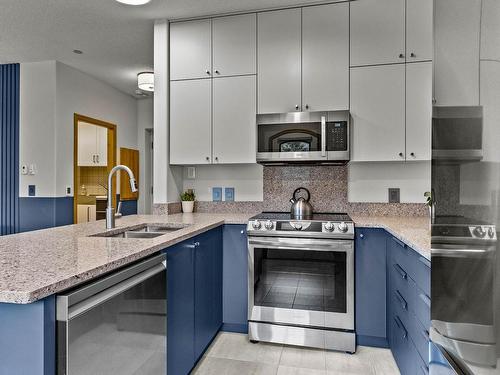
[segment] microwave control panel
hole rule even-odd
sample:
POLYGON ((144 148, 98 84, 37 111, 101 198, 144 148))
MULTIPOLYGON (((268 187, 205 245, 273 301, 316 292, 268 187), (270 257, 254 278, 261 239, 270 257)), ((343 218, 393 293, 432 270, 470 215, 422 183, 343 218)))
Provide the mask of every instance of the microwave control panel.
POLYGON ((347 121, 337 121, 333 122, 327 122, 327 151, 344 151, 348 150, 348 126, 347 121))

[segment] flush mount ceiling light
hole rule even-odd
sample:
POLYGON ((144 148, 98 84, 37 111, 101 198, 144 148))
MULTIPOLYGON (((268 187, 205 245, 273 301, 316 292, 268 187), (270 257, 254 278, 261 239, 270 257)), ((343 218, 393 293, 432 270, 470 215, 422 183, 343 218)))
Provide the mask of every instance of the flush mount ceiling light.
POLYGON ((139 5, 143 5, 148 3, 152 0, 115 0, 118 2, 124 4, 130 5, 134 5, 138 6, 139 5))
POLYGON ((138 87, 140 89, 144 91, 153 92, 154 90, 154 73, 152 72, 142 72, 137 75, 138 87))

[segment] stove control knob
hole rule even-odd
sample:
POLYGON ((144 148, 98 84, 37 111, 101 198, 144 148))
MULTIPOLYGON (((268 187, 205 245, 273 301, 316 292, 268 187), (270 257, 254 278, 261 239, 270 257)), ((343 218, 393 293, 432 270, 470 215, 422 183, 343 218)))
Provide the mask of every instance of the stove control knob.
POLYGON ((264 225, 264 226, 266 230, 270 230, 273 229, 273 222, 272 222, 269 220, 267 220, 264 225))
POLYGON ((329 222, 328 222, 324 224, 324 229, 329 232, 330 232, 334 231, 334 227, 335 228, 333 223, 329 222))
POLYGON ((338 226, 339 231, 345 233, 348 231, 348 226, 345 222, 341 222, 338 226))
POLYGON ((261 224, 262 225, 260 221, 256 220, 254 221, 253 221, 252 225, 253 229, 257 230, 261 228, 261 224))
POLYGON ((484 238, 486 235, 486 231, 480 226, 476 226, 478 227, 474 228, 473 233, 476 237, 480 238, 484 238))
POLYGON ((495 236, 495 230, 494 232, 493 227, 490 227, 488 230, 488 235, 490 238, 494 238, 495 236))

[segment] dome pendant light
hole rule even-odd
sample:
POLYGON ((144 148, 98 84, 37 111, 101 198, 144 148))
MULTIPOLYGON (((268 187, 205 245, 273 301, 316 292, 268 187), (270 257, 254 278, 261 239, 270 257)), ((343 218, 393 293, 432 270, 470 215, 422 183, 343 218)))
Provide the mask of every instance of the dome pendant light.
POLYGON ((117 2, 128 5, 133 5, 137 6, 140 5, 144 5, 150 2, 152 0, 116 0, 117 2))
POLYGON ((138 87, 140 89, 144 91, 150 92, 154 92, 154 73, 152 72, 142 72, 137 75, 138 87))

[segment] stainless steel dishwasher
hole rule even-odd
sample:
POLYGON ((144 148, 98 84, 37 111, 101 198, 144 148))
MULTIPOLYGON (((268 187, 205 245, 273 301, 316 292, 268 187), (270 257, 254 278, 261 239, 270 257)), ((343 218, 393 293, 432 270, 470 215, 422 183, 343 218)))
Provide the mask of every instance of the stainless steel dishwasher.
POLYGON ((166 373, 166 298, 167 292, 166 259, 165 255, 159 255, 113 273, 94 282, 61 294, 57 295, 57 361, 58 375, 91 375, 101 374, 112 375, 116 374, 125 375, 131 374, 153 375, 166 373))

